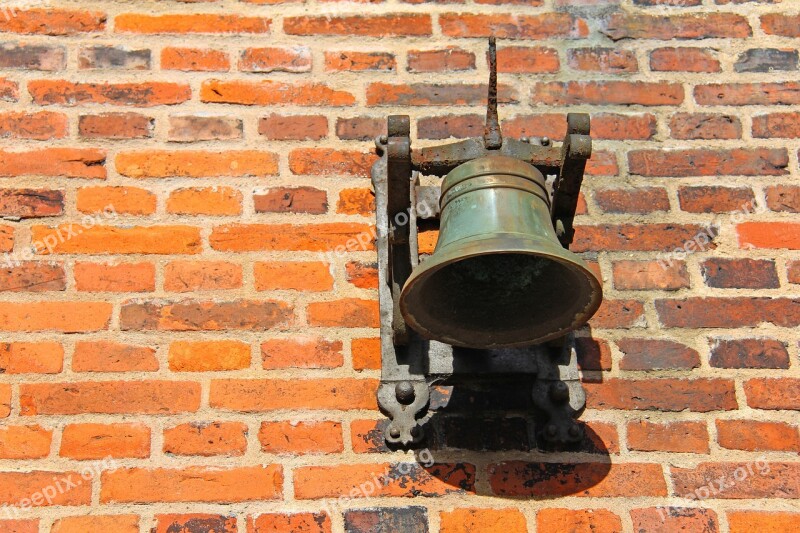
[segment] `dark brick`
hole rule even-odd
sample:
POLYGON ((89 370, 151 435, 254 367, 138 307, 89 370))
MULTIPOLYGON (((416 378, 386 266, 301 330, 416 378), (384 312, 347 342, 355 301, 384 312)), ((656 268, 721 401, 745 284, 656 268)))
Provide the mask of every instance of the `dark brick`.
POLYGON ((63 191, 44 189, 0 189, 0 216, 26 218, 33 218, 51 216, 58 216, 63 213, 64 195, 63 191))
POLYGON ((233 533, 237 532, 236 518, 233 516, 226 516, 206 514, 186 514, 184 515, 156 515, 157 527, 152 530, 152 533, 233 533))
POLYGON ((326 191, 310 187, 299 187, 295 188, 278 188, 268 190, 261 194, 254 194, 255 212, 285 212, 319 214, 327 213, 328 208, 327 195, 326 191))
POLYGON ((742 137, 742 127, 739 118, 735 116, 709 113, 675 113, 670 120, 670 134, 672 138, 689 140, 702 139, 737 139, 742 137))
POLYGON ((19 69, 49 71, 55 71, 64 69, 66 65, 66 50, 62 47, 57 47, 6 42, 0 45, 0 68, 5 69, 19 69))
POLYGON ((681 187, 678 192, 680 207, 683 211, 698 213, 714 213, 737 212, 748 213, 752 212, 755 201, 754 192, 749 188, 742 187, 738 188, 703 186, 695 187, 681 187))
POLYGON ((450 416, 436 418, 434 425, 436 431, 440 433, 438 441, 448 448, 454 448, 478 451, 507 451, 511 450, 528 451, 532 448, 528 433, 528 425, 526 419, 518 417, 508 418, 485 418, 450 416))
POLYGON ((429 533, 427 512, 424 507, 408 506, 407 507, 362 509, 349 510, 344 513, 345 531, 349 533, 429 533))
POLYGON ((669 201, 665 188, 648 188, 640 187, 627 189, 602 189, 594 192, 594 199, 603 211, 609 213, 648 213, 656 211, 669 211, 669 201))
POLYGON ((119 46, 92 46, 94 47, 84 48, 79 51, 78 60, 79 68, 83 70, 88 69, 117 69, 140 70, 147 70, 151 68, 151 51, 146 49, 140 50, 131 50, 127 48, 119 46))
POLYGON ((683 344, 674 341, 662 339, 624 338, 615 342, 623 353, 623 357, 620 363, 620 369, 639 371, 669 369, 692 369, 700 366, 700 359, 697 351, 683 344))
POLYGON ((720 288, 779 288, 779 282, 775 262, 771 260, 737 259, 712 258, 705 261, 701 264, 701 270, 706 283, 709 287, 720 288))
POLYGON ((798 50, 782 49, 766 48, 768 49, 751 49, 740 54, 734 66, 735 72, 757 72, 788 71, 797 70, 798 66, 798 50))
POLYGON ((485 123, 485 117, 478 115, 445 115, 437 117, 426 117, 418 120, 417 125, 418 137, 422 139, 446 139, 451 137, 458 138, 465 138, 474 137, 482 135, 485 123))
POLYGON ((588 337, 577 337, 575 341, 578 363, 582 370, 611 370, 611 353, 608 344, 605 340, 588 337))
POLYGON ((712 339, 711 347, 710 366, 717 368, 769 368, 784 369, 789 368, 789 355, 783 342, 771 339, 736 339, 732 340, 712 339))
POLYGON ((105 113, 97 115, 83 115, 79 117, 79 132, 82 137, 91 138, 120 139, 146 138, 152 136, 155 119, 151 117, 134 113, 105 113))
POLYGON ((353 118, 338 118, 336 125, 336 133, 337 137, 344 140, 372 141, 377 135, 386 134, 387 123, 385 118, 358 117, 353 118))
POLYGON ((242 120, 238 118, 226 116, 170 116, 168 140, 175 142, 186 142, 216 140, 229 140, 241 138, 243 129, 242 120))

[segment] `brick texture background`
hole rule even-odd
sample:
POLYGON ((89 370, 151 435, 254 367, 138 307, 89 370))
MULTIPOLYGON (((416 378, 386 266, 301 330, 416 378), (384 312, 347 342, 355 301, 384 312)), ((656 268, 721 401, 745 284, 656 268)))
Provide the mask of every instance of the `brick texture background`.
MULTIPOLYGON (((800 128, 800 2, 782 0, 141 0, 0 2, 0 252, 8 252, 0 271, 0 504, 10 507, 110 456, 118 465, 19 512, 2 507, 0 532, 496 532, 783 532, 800 527, 800 440, 797 417, 800 406, 800 189, 798 163, 800 128), (584 186, 575 246, 603 274, 606 302, 579 340, 587 398, 587 441, 570 453, 538 452, 525 416, 523 387, 438 390, 434 402, 451 401, 429 444, 435 466, 408 465, 413 456, 383 448, 375 392, 379 375, 375 252, 356 248, 341 257, 319 255, 370 229, 375 222, 367 172, 374 159, 372 138, 383 131, 387 113, 409 113, 416 148, 482 132, 486 78, 486 36, 499 36, 501 115, 506 135, 563 137, 567 111, 591 113, 595 150, 584 186), (662 268, 657 260, 701 234, 711 241, 662 268), (332 502, 377 475, 387 480, 368 497, 332 502), (37 241, 52 245, 26 254, 37 241)), ((422 240, 430 250, 437 236, 428 230, 422 240)))

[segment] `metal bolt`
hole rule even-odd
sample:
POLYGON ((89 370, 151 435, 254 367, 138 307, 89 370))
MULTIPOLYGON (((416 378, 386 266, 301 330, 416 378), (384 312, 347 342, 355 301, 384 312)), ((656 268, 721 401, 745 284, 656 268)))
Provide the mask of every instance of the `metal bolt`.
POLYGON ((581 432, 580 428, 577 424, 573 424, 569 427, 568 431, 568 435, 572 438, 576 439, 580 436, 581 432))
POLYGON ((390 437, 395 438, 395 439, 399 438, 401 434, 399 429, 397 428, 391 428, 389 432, 390 437))
POLYGON ((415 393, 413 385, 409 381, 404 381, 396 384, 395 391, 396 397, 399 402, 406 405, 410 404, 414 401, 415 397, 415 393))
POLYGON ((388 136, 384 134, 385 135, 380 135, 378 138, 379 143, 382 144, 387 144, 388 142, 388 136))
POLYGON ((523 136, 522 138, 521 136, 519 140, 524 143, 528 143, 529 142, 529 138, 527 136, 523 136))
POLYGON ((558 381, 551 384, 549 391, 550 396, 551 400, 558 403, 562 403, 566 402, 569 398, 569 388, 567 384, 561 381, 558 381))
POLYGON ((558 429, 556 425, 551 423, 552 424, 548 424, 545 428, 545 434, 546 438, 551 439, 552 439, 556 437, 558 433, 558 429))
POLYGON ((543 136, 540 141, 542 146, 549 146, 551 141, 550 142, 550 138, 546 136, 543 136))

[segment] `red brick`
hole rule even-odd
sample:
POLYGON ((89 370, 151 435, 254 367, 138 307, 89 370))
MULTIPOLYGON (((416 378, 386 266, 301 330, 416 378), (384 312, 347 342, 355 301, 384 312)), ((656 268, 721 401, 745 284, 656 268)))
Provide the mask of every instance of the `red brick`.
POLYGON ((619 174, 619 169, 616 160, 616 155, 610 152, 598 151, 594 151, 587 163, 585 173, 590 176, 615 176, 619 174))
POLYGON ((192 422, 165 429, 163 450, 165 454, 175 455, 212 456, 222 455, 229 456, 240 456, 245 453, 247 445, 247 425, 240 422, 214 422, 206 423, 192 422))
POLYGON ((594 71, 612 73, 638 72, 638 65, 635 54, 629 50, 622 50, 611 48, 594 47, 596 48, 585 48, 569 49, 567 52, 568 63, 571 68, 582 71, 594 71))
POLYGON ((795 14, 769 13, 760 16, 761 26, 765 33, 773 35, 777 35, 787 37, 800 37, 800 15, 795 14))
POLYGON ((644 316, 644 309, 641 302, 633 300, 615 300, 605 299, 591 321, 591 326, 597 328, 626 328, 633 327, 644 316))
POLYGON ((216 186, 217 187, 194 188, 183 188, 172 191, 167 199, 166 206, 167 212, 172 213, 191 215, 211 215, 220 216, 241 214, 242 208, 243 195, 239 190, 230 187, 216 186))
POLYGON ((635 531, 645 531, 655 533, 669 533, 679 531, 690 531, 694 533, 719 533, 719 523, 716 514, 713 510, 698 508, 658 507, 656 508, 648 508, 632 509, 630 513, 633 521, 635 531))
POLYGON ((230 70, 231 63, 227 53, 221 50, 192 48, 164 47, 161 53, 161 68, 165 70, 194 71, 217 72, 230 70))
POLYGON ((151 151, 122 152, 117 155, 115 164, 118 172, 124 176, 139 178, 191 177, 193 178, 227 176, 239 177, 246 176, 269 176, 278 174, 278 159, 275 153, 254 150, 217 152, 193 151, 168 151, 155 150, 151 151))
POLYGON ((327 379, 243 379, 211 380, 210 407, 234 411, 253 412, 286 409, 330 409, 341 410, 364 409, 376 409, 375 393, 377 389, 377 381, 369 379, 327 379))
POLYGON ((588 36, 589 32, 588 26, 584 20, 575 18, 566 13, 547 13, 539 15, 483 14, 452 13, 444 13, 439 16, 439 21, 443 34, 449 37, 487 37, 494 36, 501 39, 532 39, 567 38, 582 38, 588 36))
POLYGON ((657 39, 661 40, 682 39, 729 38, 744 38, 752 35, 752 31, 745 17, 731 13, 712 13, 697 14, 673 14, 669 16, 620 13, 612 14, 606 21, 603 33, 615 41, 623 39, 657 39))
POLYGON ((379 317, 378 302, 374 300, 368 300, 353 298, 347 298, 334 301, 320 302, 311 302, 307 309, 307 316, 309 325, 323 327, 342 327, 346 328, 363 327, 379 328, 379 317))
POLYGON ((654 187, 641 187, 633 189, 603 189, 595 191, 593 195, 595 201, 605 213, 648 213, 656 211, 669 211, 669 200, 665 189, 654 187))
POLYGON ((759 378, 747 380, 744 384, 744 389, 747 399, 748 406, 758 409, 781 410, 800 410, 800 380, 789 378, 759 378))
POLYGON ((293 422, 262 422, 258 437, 261 444, 261 451, 268 453, 298 455, 316 453, 329 454, 343 451, 342 423, 329 421, 293 422))
POLYGON ((155 469, 135 468, 124 468, 103 472, 101 479, 100 503, 140 503, 187 502, 230 503, 280 499, 282 495, 283 471, 281 465, 259 465, 255 466, 222 469, 194 466, 177 469, 159 468, 155 469))
POLYGON ((13 250, 14 244, 14 226, 0 225, 0 251, 9 252, 13 250))
POLYGON ((745 187, 696 186, 698 187, 679 187, 678 196, 681 209, 688 212, 697 213, 721 213, 734 212, 749 213, 755 208, 755 198, 752 189, 745 187))
POLYGON ((650 52, 650 69, 654 71, 708 72, 720 72, 721 68, 720 63, 712 49, 691 47, 667 47, 656 49, 650 52))
POLYGON ((67 136, 67 117, 60 113, 44 111, 35 113, 15 112, 0 113, 0 138, 46 140, 57 138, 63 138, 67 136))
POLYGON ((800 463, 787 463, 767 462, 762 459, 754 462, 715 462, 699 463, 695 468, 686 468, 670 467, 673 486, 673 494, 684 498, 691 493, 698 499, 708 493, 714 498, 727 499, 755 499, 770 498, 793 499, 800 498, 800 485, 797 480, 800 475, 800 463), (718 490, 719 482, 724 478, 725 490, 718 490), (716 491, 712 492, 710 484, 714 479, 716 491))
POLYGON ((108 457, 115 458, 150 458, 150 444, 151 432, 149 427, 143 424, 135 423, 118 423, 112 424, 80 423, 78 424, 69 424, 64 428, 61 441, 60 456, 78 460, 103 459, 108 457))
MULTIPOLYGON (((410 50, 408 53, 408 61, 407 70, 410 72, 437 72, 475 70, 475 56, 473 53, 453 46, 442 49, 426 50, 410 50)), ((498 71, 500 62, 498 57, 498 71)))
POLYGON ((784 222, 746 222, 737 225, 737 230, 739 246, 744 248, 749 247, 772 249, 800 249, 800 223, 784 222))
POLYGON ((117 214, 138 215, 145 215, 154 213, 156 209, 157 199, 155 194, 145 189, 123 186, 82 187, 77 191, 76 204, 78 211, 85 213, 102 213, 112 210, 117 214))
POLYGON ((590 104, 599 105, 680 105, 684 99, 684 91, 681 84, 616 81, 572 81, 570 82, 546 82, 534 84, 532 90, 532 104, 567 105, 590 104))
POLYGON ((249 517, 247 525, 247 533, 292 533, 296 532, 311 533, 331 533, 332 529, 331 520, 327 513, 323 512, 317 513, 310 513, 303 513, 279 514, 277 513, 263 514, 256 517, 249 517))
POLYGON ((358 370, 373 369, 379 369, 381 364, 380 357, 380 339, 376 338, 362 338, 358 339, 352 339, 351 348, 354 369, 358 370))
MULTIPOLYGON (((621 140, 626 139, 651 139, 656 133, 656 118, 653 114, 627 115, 608 113, 597 113, 592 115, 592 138, 621 140)), ((505 134, 515 137, 547 136, 553 139, 563 138, 566 132, 566 115, 557 113, 546 113, 535 115, 522 115, 503 121, 503 130, 505 134)))
POLYGON ((709 453, 709 436, 705 422, 682 421, 666 422, 662 423, 640 420, 627 423, 628 446, 629 450, 653 452, 657 451, 683 453, 698 453, 705 454, 709 453))
POLYGON ((713 139, 739 139, 742 135, 742 127, 739 118, 735 116, 709 113, 676 113, 671 118, 669 124, 671 137, 677 139, 702 140, 713 139))
POLYGON ((675 290, 690 287, 690 282, 688 272, 684 262, 677 262, 666 267, 657 261, 616 261, 612 263, 613 271, 614 287, 619 290, 675 290))
MULTIPOLYGON (((644 225, 624 224, 608 224, 597 226, 577 226, 574 243, 572 247, 573 251, 581 252, 588 251, 664 251, 671 250, 676 247, 682 247, 688 241, 692 240, 699 234, 707 234, 709 230, 699 225, 663 224, 648 224, 644 225)), ((709 249, 715 248, 714 242, 704 245, 709 249)))
POLYGON ((242 286, 242 265, 221 261, 172 261, 164 267, 164 290, 171 292, 185 292, 235 289, 242 286))
POLYGON ((768 260, 744 259, 711 258, 701 263, 701 273, 707 285, 716 288, 778 288, 779 282, 776 267, 774 261, 768 260))
POLYGON ((271 250, 310 251, 331 252, 340 247, 351 251, 372 249, 374 234, 370 226, 356 223, 328 223, 298 226, 289 224, 232 224, 214 227, 210 239, 212 249, 220 251, 248 251, 271 250))
POLYGON ((729 511, 727 514, 730 533, 751 533, 755 531, 762 533, 782 533, 793 530, 800 519, 800 513, 782 512, 746 511, 729 511))
POLYGON ((145 107, 180 104, 190 99, 192 91, 188 85, 184 84, 165 82, 113 83, 78 83, 61 80, 31 80, 28 84, 28 90, 37 105, 58 105, 71 106, 87 104, 103 104, 145 107))
POLYGON ((432 35, 432 23, 430 15, 416 14, 392 14, 390 15, 373 15, 365 16, 361 15, 345 16, 308 16, 288 17, 284 19, 284 31, 290 35, 345 35, 349 37, 358 36, 386 37, 393 36, 421 36, 432 35))
POLYGON ((21 219, 57 216, 63 214, 64 200, 64 192, 60 190, 40 189, 14 189, 6 188, 0 190, 0 216, 17 217, 21 219))
POLYGON ((294 475, 295 498, 302 499, 336 498, 340 496, 373 497, 425 497, 474 492, 475 466, 467 464, 437 464, 424 468, 418 463, 381 463, 377 464, 353 464, 333 466, 307 466, 295 468, 294 475), (363 485, 365 489, 359 489, 363 485))
POLYGON ((788 261, 787 264, 787 276, 789 283, 796 284, 800 284, 800 261, 788 261))
POLYGON ((250 348, 249 344, 235 340, 205 340, 203 341, 175 341, 170 344, 168 356, 170 370, 174 372, 192 372, 238 370, 248 368, 250 364, 250 348))
POLYGON ((570 509, 546 508, 538 511, 536 517, 537 531, 557 531, 579 533, 619 533, 622 529, 621 521, 619 517, 610 511, 602 509, 570 509))
POLYGON ((637 463, 627 463, 611 464, 595 462, 571 463, 531 463, 520 461, 509 461, 489 465, 489 480, 493 494, 503 497, 561 497, 569 495, 593 497, 619 497, 666 496, 667 490, 661 464, 637 463))
POLYGON ((209 80, 201 83, 200 100, 206 103, 220 103, 265 106, 269 105, 292 104, 302 106, 348 106, 355 103, 355 97, 349 92, 336 90, 326 85, 315 83, 304 83, 292 84, 274 80, 252 81, 231 81, 209 80))
POLYGON ((397 68, 395 55, 385 52, 326 51, 324 56, 325 58, 325 70, 330 72, 349 71, 355 72, 370 71, 396 71, 397 68))
POLYGON ((264 341, 261 345, 262 367, 266 370, 289 368, 337 368, 343 366, 342 340, 330 341, 317 338, 302 337, 290 339, 271 339, 264 341))
POLYGON ((583 370, 611 370, 612 364, 610 348, 608 342, 603 339, 599 339, 590 337, 577 337, 575 340, 578 362, 578 366, 583 370))
POLYGON ((159 300, 147 302, 133 301, 124 302, 121 309, 120 326, 122 330, 193 331, 216 331, 229 329, 238 330, 265 331, 275 327, 289 323, 293 317, 293 310, 291 306, 283 302, 269 300, 261 301, 248 300, 228 301, 209 301, 187 300, 172 302, 159 300))
POLYGON ((796 186, 782 185, 773 186, 767 187, 765 191, 766 195, 767 205, 771 211, 800 213, 800 187, 796 186))
POLYGON ((187 533, 196 532, 221 533, 237 533, 238 530, 235 516, 227 516, 195 513, 193 514, 164 514, 155 516, 156 521, 156 526, 150 531, 153 533, 168 533, 183 532, 187 533))
POLYGON ((558 72, 560 67, 560 63, 557 50, 552 48, 540 47, 504 47, 497 50, 497 64, 498 72, 505 73, 545 73, 558 72))
POLYGON ((94 178, 105 179, 106 175, 105 161, 107 156, 104 151, 87 148, 59 148, 14 152, 0 151, 0 176, 10 177, 32 175, 75 178, 94 178))
POLYGON ((800 434, 797 426, 779 422, 770 422, 751 420, 716 420, 717 434, 718 441, 721 447, 731 449, 751 451, 800 451, 800 434))
POLYGON ((261 193, 257 193, 253 196, 255 211, 259 213, 268 212, 283 212, 317 214, 325 214, 328 210, 327 192, 311 187, 282 187, 267 190, 261 193))
MULTIPOLYGON (((45 429, 40 426, 34 425, 25 426, 17 425, 5 425, 0 428, 0 459, 39 459, 47 457, 49 455, 53 431, 45 429)), ((2 527, 0 524, 0 531, 2 527)))
POLYGON ((200 387, 198 383, 182 381, 138 381, 74 382, 67 383, 32 383, 20 385, 20 402, 22 415, 78 414, 91 413, 120 414, 134 413, 149 414, 164 414, 196 411, 200 405, 200 387))
POLYGON ((151 263, 130 263, 108 264, 79 262, 74 265, 73 271, 77 291, 100 292, 151 292, 155 290, 155 266, 151 263))
POLYGON ((369 177, 372 164, 377 160, 377 156, 370 152, 347 150, 339 150, 323 148, 300 148, 290 151, 289 156, 289 166, 292 173, 300 175, 343 175, 355 177, 369 177))
POLYGON ((207 33, 236 34, 263 34, 269 32, 271 19, 259 17, 245 17, 237 15, 229 15, 194 13, 154 15, 146 15, 138 13, 124 13, 116 16, 114 23, 116 33, 167 34, 207 33))
POLYGON ((316 115, 282 115, 272 114, 268 116, 261 118, 259 122, 259 133, 269 139, 274 140, 320 140, 327 136, 328 130, 328 124, 326 116, 316 115))
POLYGON ((772 113, 761 115, 753 116, 753 127, 752 132, 754 137, 759 138, 796 138, 800 137, 800 113, 796 112, 788 112, 784 113, 772 113))
POLYGON ((699 328, 727 328, 752 327, 767 322, 783 327, 795 327, 800 325, 800 309, 796 309, 800 300, 785 298, 751 297, 712 298, 693 297, 680 300, 656 300, 655 304, 661 323, 668 327, 699 328))
MULTIPOLYGON (((39 503, 35 507, 52 506, 83 506, 91 504, 92 483, 75 483, 81 479, 79 471, 46 471, 30 470, 25 472, 0 472, 0 503, 12 506, 22 505, 24 501, 31 505, 34 494, 40 494, 39 503), (55 486, 57 482, 60 487, 71 486, 67 483, 74 483, 78 486, 58 493, 48 500, 41 498, 43 487, 55 486)), ((0 526, 5 525, 0 521, 0 526)))
POLYGON ((462 508, 451 511, 442 511, 440 517, 440 533, 497 533, 502 531, 524 533, 528 531, 525 517, 520 510, 515 508, 495 509, 462 508))
POLYGON ((199 228, 186 226, 138 226, 120 227, 96 225, 90 228, 75 224, 65 224, 53 228, 45 226, 32 226, 32 239, 36 242, 46 243, 55 240, 56 244, 50 250, 40 250, 40 252, 59 253, 106 254, 110 253, 123 254, 194 254, 200 251, 201 243, 199 228), (71 231, 75 235, 70 238, 63 237, 63 243, 59 237, 69 235, 71 231))
POLYGON ((5 17, 0 17, 0 31, 24 34, 38 34, 54 36, 66 36, 84 33, 91 33, 103 31, 106 27, 107 14, 97 11, 86 11, 49 8, 45 9, 32 9, 14 10, 13 16, 5 17))
POLYGON ((262 73, 277 72, 289 72, 293 73, 310 72, 312 64, 311 52, 308 47, 295 46, 291 47, 247 48, 243 51, 238 62, 238 70, 245 72, 258 72, 262 73))
POLYGON ((48 374, 60 373, 63 367, 64 351, 62 345, 56 342, 8 342, 0 344, 0 373, 8 375, 29 373, 48 374))
POLYGON ((336 124, 336 134, 339 139, 346 140, 372 141, 376 136, 386 133, 386 120, 382 118, 361 117, 347 118, 338 117, 336 124))
POLYGON ((702 149, 680 150, 634 150, 627 153, 631 173, 646 176, 705 176, 734 175, 754 176, 767 175, 784 175, 788 173, 788 153, 783 149, 754 148, 747 149, 714 150, 702 149))
POLYGON ((146 346, 139 346, 101 340, 79 341, 75 344, 75 348, 72 359, 72 371, 79 372, 150 372, 159 370, 159 365, 154 348, 146 346))
POLYGON ((7 265, 0 267, 0 291, 9 292, 35 292, 64 291, 66 286, 66 275, 62 265, 55 263, 43 263, 30 261, 16 263, 12 266, 7 265))
POLYGON ((219 140, 231 140, 243 138, 243 127, 241 119, 229 116, 169 116, 170 127, 167 140, 175 142, 189 142, 219 140))
POLYGON ((132 514, 126 515, 98 515, 72 516, 56 519, 50 531, 52 533, 99 533, 112 530, 116 533, 139 533, 139 516, 132 514))
POLYGON ((373 192, 369 189, 352 188, 354 189, 342 189, 339 194, 339 199, 337 203, 337 213, 370 216, 375 212, 375 197, 373 192))
MULTIPOLYGON (((484 105, 487 97, 487 87, 480 84, 412 83, 408 84, 394 84, 378 82, 368 84, 366 91, 367 106, 451 106, 484 105)), ((518 101, 516 90, 507 85, 499 84, 498 89, 498 101, 502 103, 510 103, 518 101)))
POLYGON ((738 83, 699 85, 695 87, 694 92, 695 99, 699 105, 793 105, 800 104, 800 82, 787 82, 783 83, 738 83))
POLYGON ((357 287, 367 289, 378 289, 378 272, 376 263, 348 262, 346 265, 346 277, 348 281, 357 287))
POLYGON ((310 291, 316 292, 333 290, 333 278, 330 271, 331 267, 328 263, 305 261, 300 262, 278 261, 274 262, 257 262, 254 266, 255 289, 260 291, 283 290, 310 291))
POLYGON ((721 379, 648 379, 636 380, 611 378, 601 383, 584 383, 587 394, 587 408, 598 409, 652 410, 668 412, 678 412, 686 410, 697 412, 708 412, 718 410, 732 410, 737 408, 733 381, 721 379))
POLYGON ((485 124, 485 117, 478 115, 443 115, 445 116, 424 117, 417 119, 417 127, 418 137, 424 139, 446 139, 451 137, 462 138, 478 137, 482 135, 485 124))
POLYGON ((78 301, 40 301, 38 302, 5 302, 0 309, 0 331, 57 331, 65 333, 72 333, 96 331, 107 329, 111 318, 112 304, 104 302, 78 301))
POLYGON ((148 138, 153 136, 155 118, 135 113, 102 113, 95 115, 80 115, 79 120, 79 135, 84 138, 115 139, 127 139, 148 138))
POLYGON ((699 353, 690 347, 674 341, 664 339, 625 338, 615 341, 624 357, 619 362, 620 369, 633 371, 648 370, 677 369, 692 369, 700 366, 700 360, 699 353))
POLYGON ((10 384, 0 384, 0 418, 5 418, 9 416, 11 409, 11 402, 12 390, 10 384))

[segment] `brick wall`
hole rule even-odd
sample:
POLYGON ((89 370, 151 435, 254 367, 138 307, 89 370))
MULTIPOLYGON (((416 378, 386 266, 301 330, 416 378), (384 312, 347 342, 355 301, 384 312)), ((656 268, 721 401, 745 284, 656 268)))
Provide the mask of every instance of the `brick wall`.
MULTIPOLYGON (((22 0, 0 3, 0 215, 0 292, 0 532, 351 532, 786 531, 798 528, 800 366, 800 187, 798 183, 800 5, 794 0, 294 0, 164 0, 156 1, 22 0), (499 40, 501 114, 506 135, 563 137, 566 111, 590 112, 596 149, 588 168, 574 248, 595 264, 604 278, 606 302, 579 340, 587 397, 587 440, 573 453, 536 452, 520 386, 436 391, 435 402, 451 401, 420 459, 383 447, 375 395, 379 371, 375 254, 372 250, 320 255, 371 229, 374 218, 367 171, 375 158, 371 139, 383 131, 388 113, 409 113, 415 147, 482 132, 487 35, 495 33, 499 40)), ((436 233, 428 230, 423 240, 431 249, 436 233)))

